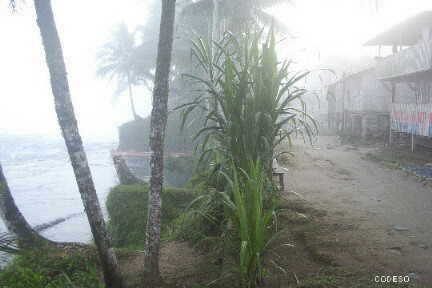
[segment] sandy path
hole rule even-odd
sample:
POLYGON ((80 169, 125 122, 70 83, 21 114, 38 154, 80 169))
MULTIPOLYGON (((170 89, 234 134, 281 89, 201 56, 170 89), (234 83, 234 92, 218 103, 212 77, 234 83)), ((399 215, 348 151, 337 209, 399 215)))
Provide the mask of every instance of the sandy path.
POLYGON ((305 199, 318 207, 328 211, 329 221, 333 221, 352 224, 355 228, 351 232, 343 233, 339 236, 353 243, 353 253, 357 261, 351 265, 364 265, 372 272, 376 269, 380 271, 387 271, 393 275, 404 275, 413 271, 417 279, 422 283, 432 284, 432 192, 430 186, 425 186, 412 177, 401 171, 386 168, 379 164, 364 159, 364 155, 373 148, 365 148, 353 149, 353 147, 338 145, 335 137, 321 137, 315 147, 300 145, 295 148, 297 159, 295 167, 289 172, 289 188, 302 195, 305 199))

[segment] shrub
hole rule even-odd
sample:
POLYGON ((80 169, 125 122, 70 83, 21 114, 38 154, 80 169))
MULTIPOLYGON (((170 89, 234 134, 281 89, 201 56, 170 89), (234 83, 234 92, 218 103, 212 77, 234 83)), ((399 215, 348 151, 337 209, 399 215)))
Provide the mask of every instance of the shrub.
POLYGON ((164 159, 165 174, 164 177, 169 185, 178 187, 182 187, 186 185, 193 175, 194 171, 195 171, 197 162, 194 156, 181 156, 177 157, 169 156, 164 159))
POLYGON ((0 271, 0 287, 19 288, 71 288, 75 287, 88 288, 100 288, 104 287, 100 280, 97 268, 98 262, 96 252, 87 248, 85 252, 76 250, 67 252, 62 250, 45 249, 34 251, 24 251, 13 260, 5 269, 0 271))
MULTIPOLYGON (((147 205, 149 185, 120 185, 113 188, 108 196, 107 203, 107 208, 109 216, 109 221, 108 226, 112 234, 114 245, 118 247, 142 249, 145 242, 145 235, 147 215, 147 205)), ((162 207, 161 224, 162 233, 169 231, 170 223, 177 217, 178 217, 187 206, 194 198, 192 191, 186 189, 171 187, 164 187, 161 195, 162 199, 162 207)))

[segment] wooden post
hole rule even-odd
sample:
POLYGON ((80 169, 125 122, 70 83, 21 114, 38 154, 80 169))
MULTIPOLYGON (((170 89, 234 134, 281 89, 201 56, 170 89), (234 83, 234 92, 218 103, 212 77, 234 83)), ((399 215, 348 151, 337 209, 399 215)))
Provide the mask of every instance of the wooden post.
POLYGON ((392 47, 392 52, 393 54, 397 54, 398 52, 398 48, 397 44, 394 44, 392 47))
POLYGON ((345 130, 345 92, 346 92, 345 73, 343 73, 342 84, 343 85, 342 92, 342 126, 341 128, 342 132, 342 136, 344 136, 345 130))
POLYGON ((277 176, 279 176, 279 180, 280 186, 282 188, 280 188, 283 193, 285 190, 284 178, 284 174, 282 173, 281 173, 277 176))
POLYGON ((395 99, 396 91, 396 85, 392 80, 391 87, 391 102, 390 106, 391 112, 390 110, 389 125, 389 146, 393 145, 392 144, 392 114, 393 104, 395 99))
POLYGON ((414 152, 415 148, 415 137, 414 133, 411 133, 411 152, 414 152))
POLYGON ((393 145, 392 144, 392 132, 391 121, 391 117, 390 119, 389 134, 389 146, 393 145))

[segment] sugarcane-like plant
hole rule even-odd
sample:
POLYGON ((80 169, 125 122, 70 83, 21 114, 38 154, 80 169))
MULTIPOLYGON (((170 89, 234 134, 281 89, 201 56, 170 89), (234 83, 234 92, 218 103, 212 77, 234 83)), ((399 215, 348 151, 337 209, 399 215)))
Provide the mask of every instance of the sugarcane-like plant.
POLYGON ((241 287, 253 287, 262 282, 264 274, 263 261, 263 257, 271 241, 276 234, 272 226, 272 219, 277 216, 274 209, 265 209, 263 196, 265 187, 265 180, 266 176, 263 172, 260 161, 250 164, 250 171, 231 169, 231 175, 222 172, 228 183, 227 191, 222 192, 227 217, 235 227, 240 241, 240 246, 237 252, 239 256, 237 260, 241 287))
MULTIPOLYGON (((287 138, 290 142, 294 134, 302 133, 311 138, 317 130, 316 122, 306 112, 302 97, 307 91, 298 85, 308 72, 294 73, 290 71, 291 61, 278 62, 276 51, 276 43, 274 34, 271 29, 264 42, 262 31, 233 35, 227 32, 221 41, 210 43, 200 39, 193 43, 192 55, 197 68, 196 74, 184 75, 195 82, 199 95, 195 100, 179 107, 183 112, 183 126, 192 111, 201 110, 205 115, 204 127, 195 136, 199 141, 201 160, 207 159, 210 165, 203 175, 207 175, 207 184, 212 187, 194 201, 194 205, 207 208, 203 212, 206 218, 218 222, 215 226, 221 227, 221 234, 232 236, 240 243, 236 249, 237 269, 239 273, 242 287, 254 287, 263 280, 263 256, 275 230, 269 229, 271 217, 274 213, 270 207, 275 194, 271 184, 272 174, 272 163, 275 147, 287 138), (218 207, 216 211, 205 207, 218 207), (203 202, 204 206, 198 204, 200 198, 203 202), (214 201, 209 206, 207 201, 214 201)), ((225 240, 234 238, 220 236, 225 240)))
POLYGON ((204 126, 195 137, 201 139, 202 158, 208 157, 212 153, 217 151, 230 160, 234 161, 236 167, 249 171, 249 164, 261 159, 263 168, 270 173, 275 146, 287 139, 291 140, 293 134, 304 133, 307 137, 312 137, 317 129, 316 123, 311 116, 307 114, 301 98, 307 91, 297 85, 309 72, 299 72, 295 73, 290 71, 291 61, 278 62, 276 50, 276 43, 274 33, 270 31, 265 42, 261 44, 263 32, 251 32, 236 36, 226 33, 222 40, 211 44, 200 39, 194 42, 192 54, 199 71, 196 75, 186 74, 185 76, 192 80, 202 93, 193 101, 178 107, 183 109, 183 122, 187 121, 188 114, 197 109, 204 111, 206 116, 204 126))

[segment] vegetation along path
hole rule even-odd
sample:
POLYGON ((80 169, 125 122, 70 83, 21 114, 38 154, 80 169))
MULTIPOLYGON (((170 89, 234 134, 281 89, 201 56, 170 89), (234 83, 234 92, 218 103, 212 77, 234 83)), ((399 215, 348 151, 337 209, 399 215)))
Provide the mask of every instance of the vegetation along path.
POLYGON ((410 275, 417 283, 432 284, 432 189, 430 185, 424 185, 414 177, 398 169, 392 169, 368 159, 367 154, 377 149, 372 147, 357 147, 338 144, 337 137, 323 135, 313 147, 301 144, 295 146, 296 160, 289 174, 289 185, 286 189, 287 196, 297 193, 314 206, 327 212, 324 221, 347 229, 337 229, 332 240, 350 244, 344 252, 333 255, 338 263, 342 265, 366 269, 373 279, 374 275, 410 275))

